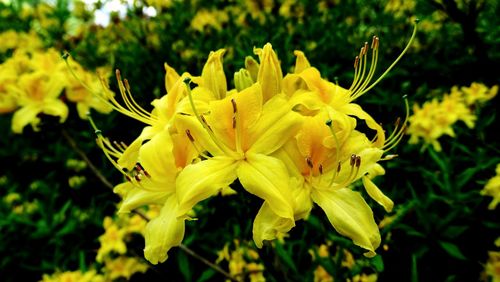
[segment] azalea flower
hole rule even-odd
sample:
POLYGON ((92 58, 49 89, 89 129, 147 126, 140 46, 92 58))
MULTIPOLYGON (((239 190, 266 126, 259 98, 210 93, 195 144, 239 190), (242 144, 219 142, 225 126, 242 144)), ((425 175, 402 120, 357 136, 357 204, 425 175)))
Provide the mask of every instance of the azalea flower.
POLYGON ((49 76, 41 72, 34 72, 22 76, 16 85, 10 85, 7 90, 15 96, 20 109, 15 112, 12 121, 12 131, 15 133, 21 133, 23 128, 30 123, 34 130, 39 130, 38 125, 40 121, 38 114, 42 113, 59 117, 61 123, 65 121, 68 115, 68 107, 58 98, 65 86, 65 80, 62 73, 55 73, 49 76))

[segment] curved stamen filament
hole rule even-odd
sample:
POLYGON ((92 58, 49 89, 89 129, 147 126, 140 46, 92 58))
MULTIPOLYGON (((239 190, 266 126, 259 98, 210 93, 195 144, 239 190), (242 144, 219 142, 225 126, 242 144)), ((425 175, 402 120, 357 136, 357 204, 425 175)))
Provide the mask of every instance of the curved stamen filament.
MULTIPOLYGON (((351 100, 351 101, 359 97, 370 90, 382 80, 387 74, 399 61, 402 57, 407 51, 411 45, 415 37, 417 30, 418 20, 416 20, 413 25, 413 31, 411 36, 406 46, 401 53, 396 59, 384 72, 378 79, 365 89, 359 91, 359 93, 356 93, 354 99, 351 100)), ((376 49, 378 49, 378 42, 376 45, 376 49)))
MULTIPOLYGON (((363 91, 367 86, 373 77, 374 74, 376 69, 378 58, 378 51, 379 41, 378 37, 374 36, 372 42, 371 46, 372 46, 372 57, 369 71, 367 76, 360 87, 351 93, 351 101, 355 99, 360 96, 363 91)), ((365 43, 365 50, 368 48, 367 43, 365 43)), ((363 67, 366 67, 366 59, 365 62, 365 66, 363 67)))
POLYGON ((409 103, 406 95, 403 96, 405 103, 406 112, 405 119, 402 125, 398 129, 399 121, 400 119, 397 120, 396 127, 389 137, 388 138, 382 148, 385 152, 389 151, 393 148, 400 142, 403 137, 407 127, 407 123, 409 118, 409 103))
POLYGON ((203 116, 199 114, 196 108, 192 94, 192 92, 189 83, 190 85, 191 79, 187 77, 184 81, 188 94, 188 98, 193 112, 197 119, 201 124, 208 134, 214 143, 221 151, 227 155, 231 155, 231 151, 223 144, 219 142, 213 131, 203 116))
POLYGON ((360 58, 360 66, 359 66, 362 70, 356 86, 351 90, 351 93, 356 93, 361 87, 364 83, 366 79, 365 78, 366 69, 367 63, 367 57, 366 52, 367 54, 368 43, 365 42, 365 45, 361 48, 359 56, 360 58))

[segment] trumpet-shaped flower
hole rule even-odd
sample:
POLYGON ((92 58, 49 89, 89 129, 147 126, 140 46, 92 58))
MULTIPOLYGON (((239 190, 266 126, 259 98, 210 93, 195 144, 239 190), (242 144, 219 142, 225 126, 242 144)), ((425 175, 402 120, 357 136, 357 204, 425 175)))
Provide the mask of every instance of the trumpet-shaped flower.
POLYGON ((229 185, 237 178, 247 191, 263 199, 270 209, 286 222, 290 228, 294 225, 293 214, 293 204, 289 197, 288 174, 285 166, 281 161, 268 155, 277 150, 289 139, 293 136, 300 125, 300 117, 291 111, 285 98, 279 95, 274 96, 268 102, 263 103, 264 99, 260 83, 256 83, 240 92, 232 94, 221 100, 211 102, 209 106, 209 114, 194 117, 182 115, 178 118, 179 127, 189 135, 193 143, 209 152, 212 157, 192 165, 187 166, 180 174, 177 180, 177 195, 179 203, 179 217, 183 215, 199 202, 217 193, 220 189, 229 185))
POLYGON ((494 197, 489 206, 487 207, 491 210, 495 209, 498 204, 500 201, 500 164, 498 164, 496 168, 496 176, 495 176, 488 180, 488 181, 485 186, 481 191, 481 195, 494 197))

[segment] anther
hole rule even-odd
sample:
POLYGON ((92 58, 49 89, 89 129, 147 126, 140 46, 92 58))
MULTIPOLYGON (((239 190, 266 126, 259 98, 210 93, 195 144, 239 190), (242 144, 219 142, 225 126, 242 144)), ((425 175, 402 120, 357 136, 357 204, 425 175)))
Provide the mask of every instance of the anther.
POLYGON ((362 49, 363 55, 365 55, 368 49, 368 42, 365 42, 365 43, 362 49))
POLYGON ((200 118, 201 120, 210 131, 212 131, 211 127, 210 126, 207 122, 203 115, 200 115, 200 118))
POLYGON ((355 164, 357 168, 359 168, 361 163, 361 157, 360 156, 356 156, 355 164))
POLYGON ((323 174, 323 167, 321 163, 318 168, 320 174, 323 174))
POLYGON ((189 129, 186 129, 185 131, 188 138, 191 142, 194 142, 194 139, 192 135, 191 134, 189 129))
POLYGON ((332 125, 332 121, 333 120, 329 119, 324 123, 329 127, 333 126, 332 125))
POLYGON ((307 157, 306 160, 307 165, 311 168, 313 168, 313 163, 310 157, 307 157))
POLYGON ((352 154, 350 158, 350 166, 353 167, 355 165, 357 156, 354 154, 352 154))
POLYGON ((132 182, 131 178, 127 175, 125 175, 125 179, 126 178, 128 182, 132 182))
POLYGON ((358 67, 359 61, 359 56, 357 56, 355 57, 354 68, 356 69, 358 67))
POLYGON ((128 173, 129 171, 127 168, 123 167, 122 170, 124 173, 128 173))
POLYGON ((395 122, 395 127, 398 127, 400 123, 401 119, 399 116, 395 122))
POLYGON ((130 86, 127 79, 124 79, 124 82, 123 80, 126 90, 130 92, 130 86))
POLYGON ((235 129, 236 127, 236 116, 233 116, 232 119, 232 128, 235 129))
POLYGON ((136 168, 139 172, 143 173, 146 177, 151 178, 151 177, 148 172, 144 169, 140 163, 136 163, 136 168))
POLYGON ((338 162, 337 171, 338 174, 341 170, 341 162, 338 162))
POLYGON ((115 74, 116 76, 118 81, 121 81, 121 74, 119 69, 117 69, 115 70, 115 74))
POLYGON ((376 50, 378 48, 379 38, 377 36, 373 36, 372 40, 371 49, 376 50))
POLYGON ((236 113, 237 111, 237 107, 236 103, 234 99, 231 99, 231 101, 233 109, 233 113, 236 113))
POLYGON ((68 59, 70 55, 69 52, 65 51, 62 56, 62 57, 64 60, 68 59))
POLYGON ((137 182, 140 182, 141 181, 140 174, 136 174, 134 177, 137 182))

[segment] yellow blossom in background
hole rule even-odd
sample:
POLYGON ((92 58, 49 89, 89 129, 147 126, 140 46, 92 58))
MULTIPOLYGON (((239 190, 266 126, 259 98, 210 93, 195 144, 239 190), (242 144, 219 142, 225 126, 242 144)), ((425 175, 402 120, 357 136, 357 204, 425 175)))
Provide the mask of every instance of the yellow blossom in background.
POLYGON ((385 12, 394 15, 395 18, 400 18, 412 13, 415 10, 416 2, 415 0, 387 0, 384 9, 385 12))
POLYGON ((230 251, 230 244, 227 242, 222 250, 218 252, 218 257, 215 264, 219 264, 225 260, 228 264, 229 274, 234 277, 239 281, 264 282, 266 280, 263 274, 265 269, 263 264, 259 263, 260 258, 257 252, 253 249, 249 243, 245 242, 242 243, 238 240, 234 240, 234 249, 230 251))
POLYGON ((442 150, 438 139, 444 135, 455 137, 455 133, 452 127, 457 121, 463 121, 469 128, 473 128, 475 123, 476 117, 465 103, 464 95, 456 86, 452 88, 450 93, 444 95, 441 101, 436 98, 426 102, 421 106, 414 104, 413 109, 413 114, 409 119, 409 126, 406 133, 411 135, 409 142, 411 144, 416 144, 422 139, 426 145, 431 144, 437 152, 442 150))
POLYGON ((109 90, 103 87, 101 79, 103 79, 106 83, 109 76, 109 71, 105 70, 98 72, 99 77, 95 74, 91 73, 75 62, 71 62, 70 67, 74 68, 72 74, 69 70, 65 70, 66 78, 68 80, 68 84, 66 87, 66 96, 68 101, 76 103, 78 114, 81 119, 87 119, 87 114, 91 108, 101 113, 110 113, 113 108, 99 97, 107 95, 104 94, 100 95, 95 93, 107 91, 109 90))
POLYGON ((60 73, 55 73, 50 76, 42 72, 37 72, 23 75, 19 80, 17 85, 11 85, 7 90, 14 94, 20 107, 14 114, 12 121, 12 131, 15 133, 21 133, 24 127, 30 123, 35 131, 39 130, 38 125, 41 121, 37 114, 42 113, 59 117, 61 123, 65 121, 68 115, 68 107, 58 98, 65 86, 64 76, 60 73))
POLYGON ((78 270, 76 271, 56 272, 52 275, 44 274, 40 282, 102 282, 106 281, 102 275, 97 274, 95 270, 91 270, 84 272, 78 270))
POLYGON ((21 199, 21 195, 20 194, 15 192, 10 192, 12 193, 8 193, 5 197, 4 195, 3 199, 2 199, 5 204, 10 205, 11 205, 16 202, 20 200, 21 199))
POLYGON ((136 273, 145 273, 149 268, 148 264, 135 257, 130 257, 120 256, 113 259, 106 259, 104 262, 104 267, 102 271, 106 274, 107 279, 114 280, 120 278, 124 278, 128 280, 136 273))
POLYGON ((378 275, 375 273, 371 274, 367 274, 364 273, 356 275, 350 279, 346 280, 349 282, 376 282, 378 278, 378 275))
POLYGON ((492 99, 497 95, 499 86, 495 84, 493 87, 489 88, 485 85, 481 83, 474 82, 468 87, 463 86, 459 89, 464 93, 465 103, 468 105, 473 105, 477 103, 483 103, 492 99))
POLYGON ((98 262, 102 262, 105 256, 106 256, 112 252, 115 252, 119 254, 123 254, 127 252, 127 247, 124 241, 126 234, 126 230, 120 227, 109 217, 105 217, 103 225, 104 225, 105 233, 99 237, 99 241, 101 245, 98 251, 96 259, 98 262))
POLYGON ((500 252, 498 251, 491 251, 487 253, 489 257, 487 262, 485 266, 485 272, 487 276, 492 280, 489 281, 494 282, 500 282, 500 252))
POLYGON ((314 282, 334 282, 334 278, 321 266, 318 266, 314 271, 314 282))
POLYGON ((31 51, 36 50, 42 48, 42 42, 38 36, 32 32, 29 33, 19 32, 13 30, 9 30, 4 32, 0 33, 0 42, 3 42, 0 46, 0 53, 4 53, 8 50, 15 49, 21 49, 31 51))
POLYGON ((228 22, 229 18, 227 12, 218 10, 207 10, 199 10, 194 17, 191 22, 191 27, 195 30, 202 32, 208 27, 220 31, 225 23, 228 22))
POLYGON ((496 176, 495 176, 488 180, 488 181, 483 189, 480 193, 484 196, 488 196, 493 197, 493 199, 489 205, 488 208, 491 210, 495 209, 497 205, 500 201, 500 164, 498 164, 495 171, 496 171, 496 176))

